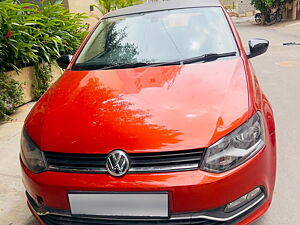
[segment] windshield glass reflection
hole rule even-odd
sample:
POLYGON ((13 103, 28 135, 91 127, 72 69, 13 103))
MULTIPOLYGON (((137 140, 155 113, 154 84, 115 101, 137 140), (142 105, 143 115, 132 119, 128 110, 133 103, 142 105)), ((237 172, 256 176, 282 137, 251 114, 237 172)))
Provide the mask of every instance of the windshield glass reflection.
POLYGON ((185 9, 165 11, 110 18, 103 20, 90 38, 80 54, 73 68, 75 70, 87 70, 100 69, 113 66, 130 64, 133 68, 138 63, 157 63, 168 62, 196 57, 201 55, 214 53, 218 54, 237 51, 235 42, 232 33, 222 10, 220 7, 211 7, 209 8, 201 8, 185 9))

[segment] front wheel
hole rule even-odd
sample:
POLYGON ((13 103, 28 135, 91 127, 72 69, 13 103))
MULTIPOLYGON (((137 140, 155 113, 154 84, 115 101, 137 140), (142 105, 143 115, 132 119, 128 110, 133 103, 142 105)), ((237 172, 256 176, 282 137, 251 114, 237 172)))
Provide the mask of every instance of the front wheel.
POLYGON ((256 23, 261 24, 262 22, 261 14, 259 13, 255 15, 255 19, 256 23))
POLYGON ((276 17, 276 21, 277 23, 281 22, 282 18, 282 14, 278 14, 276 17))

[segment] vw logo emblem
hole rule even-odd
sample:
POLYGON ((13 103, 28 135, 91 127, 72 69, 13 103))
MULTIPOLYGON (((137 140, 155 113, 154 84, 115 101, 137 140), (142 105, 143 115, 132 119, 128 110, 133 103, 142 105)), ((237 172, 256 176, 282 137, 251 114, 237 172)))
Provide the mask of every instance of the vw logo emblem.
POLYGON ((124 151, 120 150, 115 150, 108 154, 105 165, 108 172, 113 176, 118 177, 122 176, 128 172, 130 166, 130 162, 128 157, 126 153, 124 151))

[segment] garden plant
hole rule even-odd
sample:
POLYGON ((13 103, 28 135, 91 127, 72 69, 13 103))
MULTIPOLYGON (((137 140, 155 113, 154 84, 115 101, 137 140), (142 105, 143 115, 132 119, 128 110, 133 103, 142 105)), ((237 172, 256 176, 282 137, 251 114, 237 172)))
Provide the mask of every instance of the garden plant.
POLYGON ((83 14, 76 14, 68 12, 60 2, 53 3, 50 1, 42 0, 40 5, 28 3, 21 4, 16 1, 10 0, 0 1, 0 94, 0 120, 5 120, 9 118, 9 115, 13 113, 18 105, 22 104, 22 84, 10 78, 5 72, 13 70, 20 71, 21 68, 28 66, 34 66, 35 70, 34 92, 33 94, 36 99, 40 97, 49 87, 51 79, 51 65, 60 55, 67 54, 72 54, 77 50, 87 33, 87 25, 83 23, 83 19, 87 17, 83 14))

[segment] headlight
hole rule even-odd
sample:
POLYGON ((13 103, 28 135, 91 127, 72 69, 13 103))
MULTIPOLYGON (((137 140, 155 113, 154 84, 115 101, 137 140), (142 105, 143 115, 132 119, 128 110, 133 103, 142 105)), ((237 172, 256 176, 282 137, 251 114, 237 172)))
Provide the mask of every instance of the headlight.
POLYGON ((241 126, 207 149, 204 159, 201 166, 201 169, 211 172, 217 173, 224 172, 238 166, 250 158, 258 152, 264 145, 264 131, 263 120, 260 112, 257 112, 255 115, 241 126))
POLYGON ((22 160, 28 169, 34 173, 40 173, 44 171, 46 167, 44 158, 43 154, 39 149, 33 142, 26 132, 24 128, 22 133, 21 140, 21 156, 22 160))

